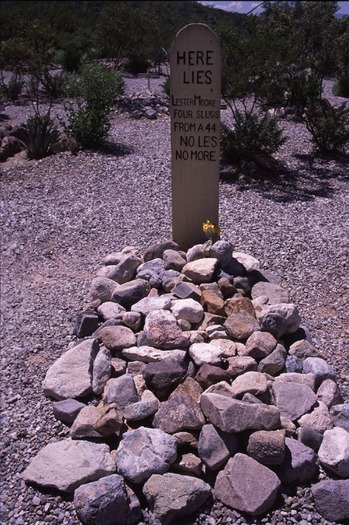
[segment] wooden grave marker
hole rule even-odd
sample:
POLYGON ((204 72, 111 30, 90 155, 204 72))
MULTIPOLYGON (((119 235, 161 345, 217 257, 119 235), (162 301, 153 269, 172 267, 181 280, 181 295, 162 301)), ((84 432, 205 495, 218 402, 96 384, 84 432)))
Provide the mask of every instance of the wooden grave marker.
POLYGON ((189 24, 180 30, 176 36, 171 50, 170 61, 171 123, 172 183, 172 212, 173 238, 184 251, 195 244, 203 243, 206 239, 202 229, 203 223, 207 220, 218 226, 220 134, 221 74, 221 50, 217 35, 205 24, 189 24))

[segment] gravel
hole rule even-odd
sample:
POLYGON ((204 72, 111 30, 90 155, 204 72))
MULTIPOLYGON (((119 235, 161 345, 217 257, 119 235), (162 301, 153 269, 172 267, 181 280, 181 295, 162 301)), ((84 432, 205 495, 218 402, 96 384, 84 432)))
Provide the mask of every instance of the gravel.
MULTIPOLYGON (((87 302, 89 286, 104 257, 109 253, 133 244, 143 250, 151 243, 171 237, 170 119, 165 115, 156 120, 130 120, 127 114, 115 113, 110 138, 118 147, 104 152, 63 153, 41 160, 4 163, 0 178, 2 193, 2 262, 1 266, 2 294, 2 399, 1 477, 3 481, 0 498, 3 520, 7 525, 80 524, 69 499, 50 492, 41 493, 23 483, 21 473, 37 452, 48 443, 69 436, 68 429, 54 418, 51 401, 44 397, 41 384, 48 368, 74 340, 73 325, 75 318, 87 302)), ((287 164, 288 172, 275 178, 259 179, 236 173, 220 183, 220 215, 221 237, 234 243, 236 251, 243 251, 257 257, 264 267, 279 275, 284 288, 288 290, 312 336, 314 344, 336 370, 343 395, 349 400, 349 367, 348 354, 349 332, 349 236, 349 193, 347 159, 335 160, 314 155, 307 131, 302 124, 285 120, 282 124, 289 139, 277 156, 287 164)), ((195 525, 214 525, 236 523, 287 524, 329 524, 315 511, 309 487, 298 487, 297 491, 285 495, 277 510, 259 518, 249 518, 218 503, 201 511, 196 518, 195 525)), ((5 111, 11 118, 10 123, 21 121, 28 108, 9 106, 5 111)), ((128 93, 147 91, 147 79, 128 80, 128 93)), ((163 79, 151 79, 151 91, 159 91, 163 79)), ((152 524, 152 516, 145 511, 144 523, 152 524)), ((320 480, 327 474, 320 471, 320 480)), ((183 520, 188 525, 195 520, 183 520)))

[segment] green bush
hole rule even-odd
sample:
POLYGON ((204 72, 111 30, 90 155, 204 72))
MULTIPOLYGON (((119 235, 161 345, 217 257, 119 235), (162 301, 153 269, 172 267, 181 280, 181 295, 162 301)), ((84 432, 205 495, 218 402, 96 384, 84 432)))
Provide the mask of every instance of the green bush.
POLYGON ((48 113, 41 115, 37 112, 34 116, 27 119, 27 130, 28 136, 26 140, 22 142, 25 149, 26 149, 28 157, 32 159, 40 159, 52 154, 52 147, 57 141, 59 137, 58 129, 48 113))
POLYGON ((82 68, 80 78, 73 74, 66 76, 68 93, 73 94, 78 99, 77 106, 70 104, 67 108, 67 114, 68 124, 65 125, 65 130, 68 136, 73 137, 82 147, 91 148, 97 147, 103 143, 107 136, 110 126, 110 121, 109 116, 115 97, 122 92, 123 85, 123 81, 120 73, 111 70, 104 66, 97 64, 86 65, 82 68))
POLYGON ((104 142, 110 129, 109 112, 87 106, 81 106, 75 109, 71 106, 68 110, 68 119, 69 123, 65 130, 68 136, 72 136, 83 148, 96 148, 104 142))
POLYGON ((234 128, 231 129, 222 124, 221 143, 223 154, 226 159, 234 164, 238 163, 243 160, 249 161, 254 159, 256 155, 261 155, 267 157, 271 157, 287 139, 282 135, 282 131, 278 126, 278 122, 276 118, 271 116, 266 112, 261 114, 245 110, 244 111, 234 110, 234 128))
POLYGON ((111 108, 116 97, 122 92, 123 86, 123 80, 121 74, 112 70, 105 66, 98 64, 89 64, 82 67, 79 81, 77 87, 77 96, 85 102, 89 107, 105 109, 107 108, 111 108))
POLYGON ((304 113, 304 118, 307 129, 311 133, 313 142, 319 149, 321 153, 332 154, 344 153, 346 145, 349 141, 349 110, 344 103, 337 107, 331 105, 327 99, 320 99, 309 104, 304 113))
POLYGON ((333 87, 333 94, 337 96, 345 98, 349 98, 349 72, 345 72, 347 73, 344 73, 338 78, 333 87))

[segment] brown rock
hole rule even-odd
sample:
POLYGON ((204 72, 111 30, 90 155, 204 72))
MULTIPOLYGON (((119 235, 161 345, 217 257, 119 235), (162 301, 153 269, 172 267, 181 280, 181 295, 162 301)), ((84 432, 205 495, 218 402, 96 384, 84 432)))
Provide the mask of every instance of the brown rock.
POLYGON ((70 431, 72 439, 91 438, 98 438, 112 436, 121 428, 123 421, 123 417, 116 404, 110 404, 106 406, 98 406, 88 405, 80 411, 73 424, 70 431))
POLYGON ((223 316, 225 315, 224 302, 222 298, 217 295, 214 291, 206 289, 202 291, 201 302, 202 307, 203 306, 204 310, 210 313, 219 315, 223 316))
POLYGON ((241 312, 230 315, 224 323, 223 325, 228 335, 234 339, 240 340, 244 340, 249 338, 253 332, 259 329, 259 325, 256 319, 246 312, 242 310, 241 312))
POLYGON ((285 430, 266 431, 263 430, 252 433, 248 440, 247 453, 257 461, 265 465, 277 465, 283 462, 285 454, 285 430))
POLYGON ((253 304, 249 298, 245 297, 236 296, 229 299, 225 302, 225 312, 228 317, 232 314, 242 312, 246 312, 253 317, 256 317, 253 304))

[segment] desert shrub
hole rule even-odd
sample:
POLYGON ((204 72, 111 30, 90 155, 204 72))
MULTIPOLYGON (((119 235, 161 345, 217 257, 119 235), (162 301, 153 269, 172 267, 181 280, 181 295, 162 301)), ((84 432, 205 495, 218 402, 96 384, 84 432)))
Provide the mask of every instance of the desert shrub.
POLYGON ((333 87, 333 91, 334 95, 345 98, 349 98, 349 71, 344 73, 338 78, 333 87))
POLYGON ((105 66, 96 63, 94 64, 87 64, 82 67, 80 76, 76 87, 77 91, 77 97, 83 100, 89 107, 100 108, 110 108, 113 104, 115 98, 122 92, 123 86, 123 80, 120 73, 112 70, 105 66))
POLYGON ((305 71, 294 71, 290 68, 289 76, 287 82, 287 89, 286 98, 288 103, 297 107, 302 113, 311 101, 320 100, 323 89, 323 84, 322 79, 319 75, 305 71))
POLYGON ((232 129, 222 124, 221 143, 222 151, 225 159, 235 164, 243 160, 253 160, 258 155, 270 157, 274 154, 287 139, 282 135, 282 131, 278 126, 278 122, 276 118, 269 115, 267 112, 261 113, 245 109, 243 110, 234 110, 234 128, 232 129))
POLYGON ((63 51, 60 60, 61 65, 65 71, 70 72, 76 72, 80 69, 82 62, 83 52, 79 49, 75 47, 71 46, 67 46, 63 51))
POLYGON ((73 75, 68 77, 67 86, 75 95, 78 100, 76 105, 71 104, 66 108, 68 122, 65 126, 65 130, 67 134, 75 139, 82 147, 93 148, 98 146, 106 139, 110 126, 110 121, 109 116, 115 97, 121 93, 123 85, 123 81, 120 73, 111 70, 104 66, 97 64, 86 65, 82 68, 80 78, 73 75))
POLYGON ((110 128, 109 112, 100 109, 87 106, 79 106, 78 108, 68 107, 68 125, 65 126, 65 130, 68 136, 73 137, 82 147, 89 148, 95 148, 102 144, 106 138, 110 128))
POLYGON ((49 112, 43 115, 42 116, 37 111, 34 116, 27 119, 26 128, 27 126, 27 140, 22 141, 23 145, 27 152, 28 157, 32 159, 41 159, 51 154, 53 144, 57 142, 59 135, 58 130, 53 120, 52 120, 49 112))
POLYGON ((309 103, 304 114, 304 119, 307 129, 311 133, 313 142, 319 149, 321 153, 325 153, 336 154, 344 152, 346 145, 349 141, 349 110, 344 103, 337 107, 331 105, 327 99, 320 99, 309 103))

